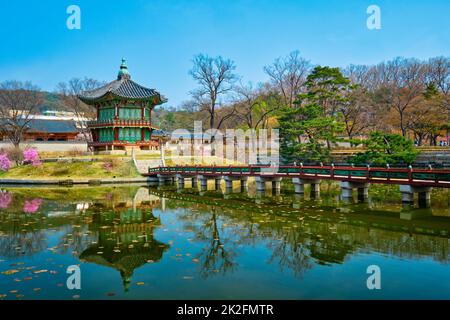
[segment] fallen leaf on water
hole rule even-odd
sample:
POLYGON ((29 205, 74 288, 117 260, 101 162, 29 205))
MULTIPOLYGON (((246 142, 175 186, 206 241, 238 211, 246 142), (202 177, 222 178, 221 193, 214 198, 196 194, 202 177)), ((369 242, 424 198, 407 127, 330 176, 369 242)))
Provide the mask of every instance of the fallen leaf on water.
POLYGON ((19 272, 19 270, 14 269, 10 269, 12 270, 9 270, 1 272, 1 274, 7 275, 11 275, 19 272))
POLYGON ((141 286, 145 284, 144 282, 137 282, 136 284, 139 286, 141 286))
POLYGON ((33 272, 35 274, 46 273, 49 271, 45 269, 41 270, 37 270, 33 272))

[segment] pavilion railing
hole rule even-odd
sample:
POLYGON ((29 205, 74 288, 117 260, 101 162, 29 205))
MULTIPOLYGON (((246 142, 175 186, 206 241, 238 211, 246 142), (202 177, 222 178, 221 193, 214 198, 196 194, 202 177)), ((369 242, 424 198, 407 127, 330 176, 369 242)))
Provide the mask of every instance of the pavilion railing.
POLYGON ((102 120, 92 121, 87 122, 88 127, 105 126, 115 126, 134 127, 132 126, 141 127, 151 127, 151 121, 147 120, 135 119, 110 119, 106 120, 102 120))

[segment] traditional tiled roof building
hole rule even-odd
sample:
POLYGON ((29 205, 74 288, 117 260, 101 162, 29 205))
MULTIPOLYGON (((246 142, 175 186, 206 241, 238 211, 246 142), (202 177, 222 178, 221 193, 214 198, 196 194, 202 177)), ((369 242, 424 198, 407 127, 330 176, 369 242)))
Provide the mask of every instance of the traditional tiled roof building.
POLYGON ((94 106, 97 110, 97 120, 89 123, 88 126, 91 131, 93 140, 89 145, 98 151, 109 150, 122 150, 128 147, 136 147, 142 150, 156 149, 159 147, 158 140, 153 137, 153 131, 158 129, 152 126, 151 116, 151 112, 154 107, 167 101, 161 94, 154 89, 150 89, 142 86, 131 80, 125 60, 123 59, 117 79, 106 85, 94 90, 83 92, 79 97, 84 103, 94 106))

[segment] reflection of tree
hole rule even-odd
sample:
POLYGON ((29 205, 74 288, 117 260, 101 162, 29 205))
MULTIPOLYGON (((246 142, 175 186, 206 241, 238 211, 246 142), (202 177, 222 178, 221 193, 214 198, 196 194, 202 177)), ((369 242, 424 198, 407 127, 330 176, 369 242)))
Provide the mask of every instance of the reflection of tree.
POLYGON ((60 253, 65 254, 70 251, 74 254, 78 254, 85 250, 95 239, 95 235, 87 232, 88 227, 86 226, 81 227, 79 226, 73 227, 75 226, 67 226, 65 232, 65 234, 59 243, 58 247, 60 253))
POLYGON ((237 265, 233 260, 235 256, 234 250, 231 250, 233 243, 232 239, 228 237, 224 229, 220 230, 216 208, 212 206, 211 211, 211 215, 209 215, 204 212, 199 212, 185 211, 185 215, 182 219, 196 222, 192 224, 188 223, 186 226, 187 229, 192 229, 195 234, 197 239, 206 243, 201 252, 195 256, 199 261, 201 266, 200 275, 205 278, 209 277, 216 274, 225 274, 228 272, 233 272, 237 265))
POLYGON ((45 233, 39 230, 31 232, 16 232, 8 234, 4 236, 0 237, 0 256, 8 258, 15 258, 23 256, 30 256, 34 254, 44 250, 47 248, 46 237, 45 233))
POLYGON ((310 252, 304 245, 304 236, 296 232, 296 230, 292 230, 288 234, 282 235, 282 239, 273 241, 269 244, 269 248, 271 248, 272 252, 269 262, 272 263, 277 261, 279 266, 282 271, 287 268, 291 270, 295 276, 300 277, 308 270, 312 268, 313 265, 309 256, 310 252))

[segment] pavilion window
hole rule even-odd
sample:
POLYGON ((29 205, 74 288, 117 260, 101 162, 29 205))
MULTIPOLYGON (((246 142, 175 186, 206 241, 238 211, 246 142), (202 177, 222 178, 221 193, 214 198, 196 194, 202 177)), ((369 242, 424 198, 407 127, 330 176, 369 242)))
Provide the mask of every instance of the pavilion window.
POLYGON ((145 141, 150 141, 151 139, 151 133, 149 129, 145 129, 145 141))

